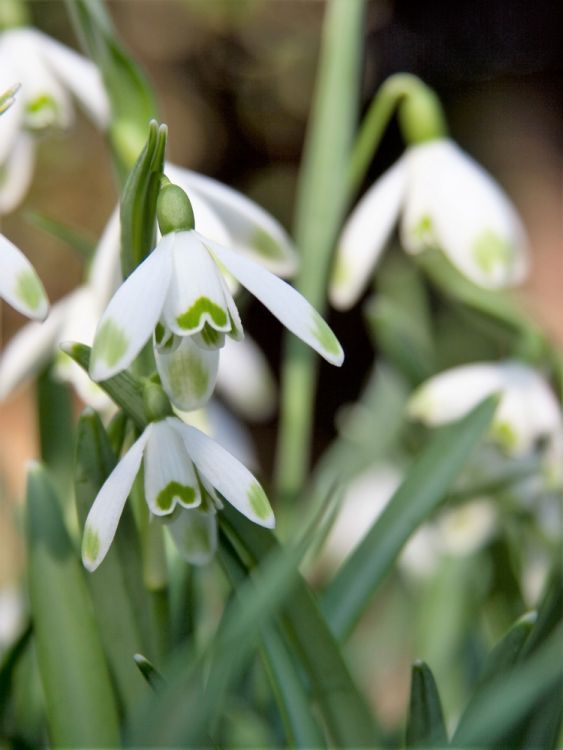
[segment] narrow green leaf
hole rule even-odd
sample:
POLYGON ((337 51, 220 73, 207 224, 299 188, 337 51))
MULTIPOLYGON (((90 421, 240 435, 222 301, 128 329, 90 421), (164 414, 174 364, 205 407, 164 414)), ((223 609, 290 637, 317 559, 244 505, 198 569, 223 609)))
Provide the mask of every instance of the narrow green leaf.
POLYGON ((554 569, 547 583, 546 587, 538 612, 538 616, 529 638, 525 644, 522 653, 522 659, 536 651, 539 647, 558 625, 561 619, 561 615, 563 611, 563 575, 558 561, 555 565, 554 569))
POLYGON ((13 675, 22 655, 26 650, 30 643, 32 632, 32 626, 29 622, 17 639, 3 654, 0 663, 0 736, 4 726, 5 716, 9 703, 9 697, 11 692, 13 675))
POLYGON ((361 543, 344 564, 327 589, 323 601, 323 610, 334 634, 341 640, 346 637, 371 601, 373 594, 410 536, 440 504, 471 453, 488 429, 498 402, 497 397, 491 397, 479 405, 466 417, 453 425, 446 427, 433 437, 429 445, 411 468, 403 482, 361 543))
POLYGON ((66 383, 61 383, 54 378, 52 368, 48 368, 42 372, 37 381, 37 415, 41 458, 49 470, 56 485, 57 491, 65 502, 71 489, 72 476, 71 470, 74 447, 74 423, 72 405, 72 398, 69 387, 66 383))
POLYGON ((447 746, 448 740, 441 703, 437 687, 431 671, 424 662, 419 661, 414 664, 412 669, 411 688, 408 719, 406 731, 406 748, 437 748, 447 746))
POLYGON ((43 468, 36 464, 29 470, 27 492, 27 529, 30 600, 39 667, 45 693, 47 718, 53 745, 60 747, 116 747, 120 741, 116 706, 112 687, 99 635, 91 611, 91 604, 81 568, 63 523, 58 502, 43 468))
MULTIPOLYGON (((326 7, 322 45, 313 104, 309 122, 299 182, 295 223, 295 238, 302 255, 296 283, 297 288, 322 315, 326 307, 326 291, 328 270, 335 241, 346 207, 346 177, 357 116, 360 82, 360 56, 362 47, 364 0, 330 0, 326 7)), ((294 336, 287 336, 282 374, 280 441, 277 468, 278 487, 282 494, 294 497, 303 486, 309 459, 310 436, 317 362, 316 355, 294 336)))
POLYGON ((519 729, 516 741, 517 745, 513 742, 513 746, 521 750, 554 750, 561 746, 558 742, 562 726, 563 710, 563 679, 556 683, 550 694, 541 700, 531 711, 523 724, 519 729))
POLYGON ((135 653, 133 657, 134 661, 140 673, 155 692, 165 684, 163 677, 154 666, 146 657, 139 653, 135 653))
POLYGON ((460 726, 451 743, 452 747, 461 748, 479 747, 485 749, 503 746, 502 740, 516 727, 534 706, 547 699, 555 685, 563 678, 563 664, 561 657, 563 646, 563 625, 560 625, 526 660, 518 663, 508 675, 503 675, 494 680, 479 694, 474 703, 471 715, 460 726))
MULTIPOLYGON (((113 399, 116 404, 122 408, 138 428, 142 430, 146 425, 143 403, 143 383, 129 372, 124 372, 98 384, 113 399)), ((90 347, 79 343, 72 343, 64 346, 64 351, 88 373, 91 349, 90 347)))
POLYGON ((60 240, 78 252, 81 257, 87 261, 91 260, 95 252, 96 246, 96 242, 90 237, 81 231, 73 228, 58 220, 37 212, 29 211, 24 214, 24 218, 32 224, 58 240, 60 240))
MULTIPOLYGON (((126 523, 126 517, 131 515, 129 509, 125 508, 122 520, 113 544, 100 568, 87 576, 101 637, 122 703, 129 713, 143 689, 143 682, 132 660, 134 653, 149 645, 143 641, 140 625, 147 618, 148 600, 143 594, 139 545, 132 518, 126 523), (126 546, 129 551, 137 550, 137 586, 131 586, 131 574, 127 580, 120 552, 126 546), (133 602, 134 597, 141 600, 136 611, 133 602)), ((83 412, 78 424, 75 469, 75 495, 78 519, 82 530, 91 506, 103 483, 116 464, 116 460, 100 418, 93 410, 88 409, 83 412)))

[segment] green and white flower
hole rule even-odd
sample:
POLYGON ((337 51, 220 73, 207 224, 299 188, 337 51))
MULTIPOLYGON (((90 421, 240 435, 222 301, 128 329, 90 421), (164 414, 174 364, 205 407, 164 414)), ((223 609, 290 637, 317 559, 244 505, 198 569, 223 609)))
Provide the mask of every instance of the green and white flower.
POLYGON ((497 289, 518 284, 525 278, 528 268, 527 240, 523 226, 511 202, 490 176, 452 141, 446 138, 438 138, 410 147, 401 159, 382 176, 366 193, 352 212, 341 234, 329 295, 336 308, 345 309, 353 305, 367 285, 399 216, 401 241, 406 251, 414 255, 434 246, 443 251, 454 266, 474 283, 489 289, 497 289))
POLYGON ((157 366, 163 385, 175 405, 181 409, 194 409, 206 402, 215 384, 220 349, 228 335, 236 340, 242 339, 243 333, 239 315, 224 276, 224 268, 258 299, 291 331, 333 364, 340 365, 344 359, 340 344, 327 324, 301 295, 284 281, 242 255, 206 238, 194 230, 172 231, 163 237, 154 249, 117 291, 101 319, 95 338, 91 357, 90 374, 95 381, 105 380, 129 366, 153 333, 157 366))
POLYGON ((49 309, 49 303, 43 286, 33 267, 21 251, 3 235, 0 234, 0 298, 2 298, 15 309, 28 317, 38 320, 45 320, 49 309))
POLYGON ((109 102, 98 70, 89 60, 37 30, 25 27, 6 30, 0 34, 0 92, 17 82, 22 86, 7 115, 0 119, 0 215, 16 209, 26 192, 32 177, 36 137, 53 128, 68 128, 74 117, 72 97, 76 98, 96 125, 104 129, 109 122, 109 102))
POLYGON ((264 490, 249 470, 216 442, 195 428, 187 425, 176 417, 168 417, 162 420, 151 422, 119 462, 102 487, 91 508, 85 524, 82 548, 84 566, 91 571, 95 570, 104 558, 114 537, 125 502, 144 458, 144 483, 146 500, 151 513, 168 521, 168 527, 179 549, 186 559, 197 564, 207 561, 213 554, 216 542, 215 514, 221 503, 216 490, 239 511, 253 522, 268 528, 273 528, 275 519, 264 490))
POLYGON ((554 439, 561 428, 563 418, 559 403, 545 379, 535 370, 519 362, 508 361, 497 363, 479 363, 457 367, 438 374, 421 385, 412 396, 408 408, 410 416, 430 426, 437 426, 460 419, 486 397, 498 392, 501 396, 491 429, 491 436, 510 455, 521 455, 529 452, 540 438, 554 439))

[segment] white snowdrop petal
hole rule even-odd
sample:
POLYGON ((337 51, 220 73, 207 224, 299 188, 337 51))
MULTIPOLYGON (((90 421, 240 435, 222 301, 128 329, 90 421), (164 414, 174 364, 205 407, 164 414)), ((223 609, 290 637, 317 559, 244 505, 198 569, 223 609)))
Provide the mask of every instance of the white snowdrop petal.
MULTIPOLYGON (((24 103, 21 88, 9 109, 0 116, 0 162, 3 166, 12 153, 21 130, 24 113, 24 103)), ((5 51, 5 47, 0 36, 0 94, 4 93, 15 85, 21 82, 19 75, 9 56, 5 51)))
POLYGON ((171 245, 174 241, 174 235, 170 234, 161 240, 154 251, 145 259, 125 281, 112 298, 98 325, 91 355, 90 368, 91 377, 96 381, 105 380, 129 366, 152 334, 159 319, 170 284, 172 269, 171 245))
POLYGON ((167 296, 164 312, 167 327, 175 333, 182 336, 200 332, 207 325, 211 336, 213 331, 228 332, 231 328, 229 312, 219 270, 214 260, 195 232, 191 231, 174 232, 175 239, 173 251, 174 272, 169 295, 167 296))
POLYGON ((339 240, 329 291, 330 300, 337 309, 348 309, 357 301, 369 282, 374 269, 383 251, 398 217, 406 186, 407 167, 404 157, 382 175, 366 193, 356 206, 345 224, 339 240))
POLYGON ((503 383, 502 372, 498 364, 478 363, 447 370, 429 379, 416 389, 408 404, 409 415, 431 426, 441 425, 459 419, 489 395, 502 390, 503 383))
POLYGON ((142 461, 144 449, 152 431, 151 424, 137 440, 118 463, 101 488, 89 512, 85 525, 82 543, 82 558, 84 566, 90 571, 94 571, 102 561, 107 553, 115 535, 124 506, 142 461))
POLYGON ((46 366, 53 353, 61 329, 67 313, 68 307, 65 301, 57 303, 53 306, 48 317, 44 323, 35 322, 27 323, 16 333, 3 350, 0 356, 0 402, 38 373, 46 366))
POLYGON ((34 319, 43 320, 47 315, 49 306, 46 294, 42 284, 31 264, 19 249, 4 236, 0 234, 0 297, 4 298, 10 305, 23 314, 34 319))
POLYGON ((273 528, 275 521, 273 513, 263 488, 248 469, 216 442, 198 430, 182 423, 179 419, 170 418, 169 421, 183 438, 187 450, 198 470, 237 510, 254 522, 262 526, 273 528))
POLYGON ((101 75, 97 67, 88 59, 66 46, 37 30, 32 30, 37 42, 50 67, 58 78, 72 93, 81 104, 98 127, 105 128, 109 124, 110 116, 110 106, 108 97, 104 87, 101 75))
POLYGON ((342 364, 344 356, 341 346, 331 329, 323 319, 299 292, 282 280, 257 264, 226 248, 201 238, 210 248, 217 259, 221 263, 259 300, 293 333, 314 349, 329 362, 338 366, 342 364))
POLYGON ((102 305, 106 304, 121 282, 120 251, 120 217, 118 205, 114 210, 106 225, 96 248, 88 274, 88 283, 95 292, 102 305))
POLYGON ((287 276, 294 274, 298 264, 298 257, 289 236, 278 221, 256 203, 237 191, 213 179, 182 168, 174 168, 170 178, 186 190, 189 196, 198 194, 220 216, 229 236, 224 239, 215 236, 213 227, 208 225, 204 217, 200 218, 194 208, 197 232, 221 244, 228 244, 278 275, 287 276))
POLYGON ((164 389, 174 405, 180 410, 190 410, 199 408, 207 402, 212 394, 216 383, 219 360, 219 349, 204 349, 197 345, 189 335, 180 339, 179 346, 169 349, 162 347, 154 347, 157 369, 164 389))
MULTIPOLYGON (((15 140, 11 151, 6 160, 1 166, 2 174, 0 178, 0 215, 9 213, 19 206, 31 184, 35 162, 35 144, 31 136, 23 131, 15 140)), ((1 115, 0 121, 7 116, 1 115)))
POLYGON ((246 337, 243 341, 237 342, 227 339, 221 354, 217 383, 218 390, 232 408, 244 418, 253 421, 264 420, 272 416, 276 406, 276 387, 274 379, 265 356, 252 339, 246 337))
POLYGON ((214 557, 217 547, 217 526, 216 515, 214 511, 206 511, 199 509, 192 510, 180 510, 175 513, 171 520, 166 522, 166 527, 172 538, 179 554, 185 561, 191 564, 200 566, 209 563, 214 557))
POLYGON ((177 432, 165 420, 152 423, 152 431, 145 450, 145 461, 144 468, 146 501, 152 513, 159 516, 170 514, 178 503, 187 509, 199 506, 201 502, 201 494, 197 478, 191 461, 188 456, 183 442, 177 432))

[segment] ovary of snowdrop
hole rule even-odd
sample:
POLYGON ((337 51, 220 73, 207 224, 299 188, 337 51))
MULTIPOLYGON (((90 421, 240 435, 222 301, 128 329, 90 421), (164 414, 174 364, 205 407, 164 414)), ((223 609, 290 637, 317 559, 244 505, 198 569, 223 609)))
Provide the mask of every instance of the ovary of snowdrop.
POLYGON ((107 411, 113 408, 111 400, 70 357, 59 350, 59 344, 64 341, 77 340, 87 344, 92 344, 96 327, 103 310, 119 282, 119 215, 115 210, 103 233, 90 267, 86 282, 54 304, 45 323, 31 323, 25 326, 14 336, 0 356, 0 400, 4 399, 13 391, 39 372, 55 357, 54 373, 59 379, 72 384, 84 402, 96 409, 107 411))
POLYGON ((24 27, 3 31, 0 35, 0 92, 18 83, 22 85, 8 113, 0 119, 0 215, 15 209, 23 198, 32 178, 36 137, 52 128, 68 128, 74 117, 72 97, 76 98, 96 125, 104 129, 109 121, 109 102, 98 70, 90 61, 36 29, 24 27))
POLYGON ((500 394, 500 402, 495 414, 490 436, 502 446, 507 453, 513 455, 522 455, 530 451, 539 438, 553 439, 561 429, 562 417, 560 405, 545 379, 537 371, 515 360, 497 363, 479 363, 457 367, 438 374, 421 385, 411 398, 408 408, 410 416, 430 426, 438 426, 461 418, 486 397, 495 393, 500 394))
POLYGON ((0 297, 22 314, 35 320, 44 320, 49 310, 49 306, 43 285, 32 266, 23 253, 11 242, 5 236, 0 234, 0 297))
POLYGON ((215 512, 222 506, 216 490, 241 513, 257 524, 269 528, 274 526, 274 516, 264 490, 249 470, 216 442, 198 430, 182 422, 178 417, 172 416, 150 423, 119 462, 102 487, 91 508, 85 524, 82 548, 83 563, 89 571, 95 570, 105 557, 114 537, 125 502, 143 461, 145 496, 151 514, 165 520, 179 551, 189 563, 202 564, 212 558, 216 543, 216 527, 215 512))
POLYGON ((345 309, 353 305, 367 285, 394 227, 400 218, 400 240, 407 253, 416 254, 428 248, 440 248, 456 268, 474 283, 489 289, 497 289, 518 284, 525 278, 528 267, 527 241, 523 226, 511 202, 492 178, 449 138, 438 138, 408 147, 405 154, 370 188, 353 210, 344 227, 340 238, 329 294, 335 307, 345 309))

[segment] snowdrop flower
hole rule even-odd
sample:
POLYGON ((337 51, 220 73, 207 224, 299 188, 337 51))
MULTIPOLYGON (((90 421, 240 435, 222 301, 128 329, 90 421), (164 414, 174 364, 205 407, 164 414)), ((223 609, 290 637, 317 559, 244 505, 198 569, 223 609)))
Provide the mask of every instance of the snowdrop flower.
POLYGON ((184 557, 195 563, 207 561, 213 552, 216 541, 215 512, 221 505, 216 490, 241 513, 257 524, 269 528, 274 526, 274 516, 264 490, 255 478, 243 465, 216 442, 198 430, 185 424, 178 417, 170 416, 158 421, 151 422, 119 462, 102 487, 91 508, 85 524, 82 548, 84 566, 91 571, 95 570, 104 558, 113 540, 124 505, 143 460, 145 496, 151 513, 169 521, 168 526, 173 538, 184 557))
POLYGON ((184 201, 181 223, 171 224, 164 210, 159 212, 159 222, 164 235, 155 248, 120 287, 102 317, 96 333, 90 364, 90 375, 96 381, 104 380, 128 367, 154 332, 156 364, 163 386, 176 407, 184 410, 197 408, 208 400, 216 381, 220 349, 228 335, 238 341, 244 336, 237 309, 226 282, 223 269, 227 271, 255 296, 289 329, 333 364, 340 365, 344 359, 341 346, 327 324, 299 293, 282 280, 248 258, 205 237, 193 229, 193 213, 186 195, 176 186, 168 184, 160 193, 159 202, 167 189, 173 190, 171 204, 176 212, 178 202, 184 201))
POLYGON ((119 215, 115 210, 103 233, 93 258, 86 282, 54 304, 48 318, 43 324, 31 323, 25 326, 13 337, 0 357, 0 400, 4 399, 13 391, 44 368, 55 355, 54 375, 61 380, 72 384, 84 402, 98 410, 107 411, 113 408, 113 403, 100 387, 94 383, 74 361, 59 349, 59 343, 69 340, 77 340, 87 344, 92 344, 96 327, 103 310, 119 282, 119 215))
POLYGON ((479 363, 457 367, 430 378, 417 389, 411 399, 408 407, 410 416, 420 420, 430 426, 441 425, 461 418, 486 397, 494 393, 501 393, 501 399, 494 418, 490 435, 511 455, 521 455, 530 451, 539 438, 555 436, 561 428, 562 413, 554 394, 542 376, 531 368, 518 362, 507 361, 499 363, 479 363))
POLYGON ((408 253, 417 254, 428 248, 436 247, 443 251, 460 272, 476 284, 493 290, 520 283, 526 277, 528 262, 525 232, 514 207, 500 188, 486 172, 450 139, 442 137, 410 146, 402 158, 371 187, 352 212, 342 231, 330 291, 331 299, 335 307, 345 309, 353 305, 367 285, 389 237, 400 215, 400 232, 402 244, 408 253))
POLYGON ((73 121, 73 107, 71 95, 79 101, 96 125, 104 129, 109 121, 109 104, 98 69, 87 59, 35 29, 22 27, 6 30, 0 34, 0 91, 17 82, 21 84, 21 89, 7 116, 0 118, 0 163, 2 175, 0 179, 0 213, 7 213, 17 207, 29 185, 34 165, 35 137, 51 128, 67 128, 73 121))
POLYGON ((0 298, 2 298, 15 309, 28 317, 38 320, 44 320, 48 313, 49 305, 44 288, 38 276, 30 263, 20 250, 2 234, 0 234, 0 298))

